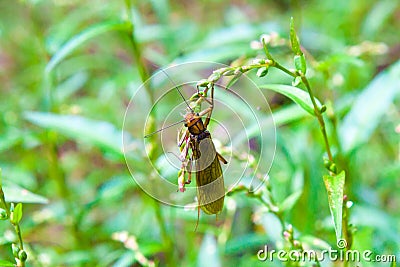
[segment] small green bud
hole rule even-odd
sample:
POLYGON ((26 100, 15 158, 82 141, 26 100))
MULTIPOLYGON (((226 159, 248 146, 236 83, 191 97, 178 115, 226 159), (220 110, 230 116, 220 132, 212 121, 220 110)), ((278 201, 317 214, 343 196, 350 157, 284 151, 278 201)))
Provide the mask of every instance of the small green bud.
POLYGON ((260 65, 265 63, 265 59, 261 58, 257 58, 253 60, 250 65, 260 65))
POLYGON ((242 68, 241 67, 237 67, 234 72, 235 75, 237 75, 243 72, 242 68))
POLYGON ((295 240, 293 240, 293 244, 295 248, 301 248, 302 246, 300 242, 301 241, 295 240))
POLYGON ((249 71, 251 68, 251 66, 245 65, 246 66, 242 66, 241 69, 241 70, 243 73, 249 71))
POLYGON ((291 238, 291 234, 287 231, 285 230, 283 233, 284 238, 289 241, 290 241, 291 238))
POLYGON ((327 109, 326 105, 322 105, 320 109, 320 112, 321 114, 325 112, 327 109))
POLYGON ((229 69, 224 72, 223 73, 224 76, 231 76, 235 74, 235 71, 233 69, 229 69))
POLYGON ((219 72, 214 72, 208 77, 208 81, 213 83, 219 80, 221 76, 221 73, 219 72))
POLYGON ((209 83, 210 82, 206 79, 201 79, 203 80, 198 81, 196 85, 198 87, 207 87, 207 86, 209 83))
POLYGON ((335 163, 332 163, 329 168, 330 171, 336 174, 337 174, 337 167, 335 163))
POLYGON ((18 254, 18 258, 23 262, 25 262, 27 259, 27 254, 24 250, 20 250, 18 254))
POLYGON ((331 163, 331 161, 329 159, 325 158, 324 161, 324 166, 329 170, 331 163))
POLYGON ((294 63, 296 70, 301 72, 303 74, 307 73, 306 72, 306 62, 304 54, 300 54, 302 55, 295 55, 294 58, 294 63))
POLYGON ((258 69, 257 74, 258 77, 263 77, 267 75, 268 73, 268 68, 266 67, 262 67, 258 69))
POLYGON ((300 84, 301 82, 302 81, 300 76, 296 76, 294 80, 292 82, 292 86, 296 87, 296 86, 300 84))
POLYGON ((213 71, 213 73, 217 72, 221 74, 230 69, 228 68, 230 67, 224 67, 213 71))
POLYGON ((261 197, 262 196, 262 192, 263 191, 259 190, 255 192, 254 191, 251 193, 255 196, 253 197, 261 197))
POLYGON ((192 95, 189 99, 191 101, 196 101, 200 98, 199 93, 196 93, 192 95))
POLYGON ((4 220, 8 219, 8 216, 6 210, 0 208, 0 220, 4 220))
POLYGON ((14 257, 19 258, 18 255, 18 254, 20 251, 20 249, 16 244, 12 243, 12 252, 14 256, 14 257))
POLYGON ((324 159, 324 165, 329 171, 334 173, 337 174, 337 168, 336 164, 331 161, 328 159, 324 159))
POLYGON ((287 231, 291 234, 293 234, 293 227, 290 223, 287 227, 287 231))

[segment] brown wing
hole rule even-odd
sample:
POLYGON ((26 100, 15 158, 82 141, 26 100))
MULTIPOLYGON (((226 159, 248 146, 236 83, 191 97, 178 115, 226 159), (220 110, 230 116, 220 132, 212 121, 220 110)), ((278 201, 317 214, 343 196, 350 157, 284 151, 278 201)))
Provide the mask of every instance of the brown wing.
POLYGON ((195 145, 193 150, 195 162, 196 170, 197 193, 199 205, 204 212, 208 214, 217 214, 221 212, 223 207, 225 194, 224 181, 222 170, 214 145, 211 138, 205 138, 199 142, 199 144, 195 145))

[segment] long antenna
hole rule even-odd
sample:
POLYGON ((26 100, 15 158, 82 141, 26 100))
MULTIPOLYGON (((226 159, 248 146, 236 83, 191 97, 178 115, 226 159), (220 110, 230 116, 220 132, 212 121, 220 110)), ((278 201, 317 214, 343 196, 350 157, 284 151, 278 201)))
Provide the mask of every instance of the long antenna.
POLYGON ((163 70, 165 69, 160 68, 160 69, 168 78, 173 84, 175 88, 178 92, 182 98, 189 109, 194 113, 193 109, 190 106, 187 102, 183 95, 179 89, 177 85, 171 78, 166 71, 163 70))
POLYGON ((184 118, 183 120, 179 121, 167 126, 156 131, 144 136, 144 138, 147 138, 161 131, 176 125, 181 123, 185 122, 184 118))

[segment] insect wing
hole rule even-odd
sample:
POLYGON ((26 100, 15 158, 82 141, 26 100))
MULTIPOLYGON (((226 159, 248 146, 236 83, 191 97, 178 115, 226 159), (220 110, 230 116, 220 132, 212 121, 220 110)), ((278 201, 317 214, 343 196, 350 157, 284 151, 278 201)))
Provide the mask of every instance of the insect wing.
POLYGON ((195 160, 197 189, 197 194, 199 205, 204 212, 208 214, 217 214, 221 212, 223 207, 225 191, 224 184, 224 180, 221 166, 213 143, 210 137, 208 137, 195 143, 193 151, 195 160))

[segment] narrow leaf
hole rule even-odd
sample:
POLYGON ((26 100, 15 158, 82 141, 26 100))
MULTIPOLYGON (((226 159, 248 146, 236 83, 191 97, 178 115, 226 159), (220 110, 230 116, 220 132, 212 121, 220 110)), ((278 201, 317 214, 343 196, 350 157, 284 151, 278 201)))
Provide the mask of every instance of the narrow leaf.
POLYGON ((332 176, 330 175, 324 175, 323 178, 328 195, 328 199, 330 210, 334 224, 336 235, 337 242, 341 239, 342 235, 342 218, 343 198, 344 190, 345 176, 345 172, 343 171, 337 175, 332 176))
MULTIPOLYGON (((274 91, 283 95, 291 99, 292 100, 310 114, 314 116, 314 108, 309 95, 308 93, 296 87, 280 84, 267 84, 259 86, 262 89, 266 89, 274 91)), ((321 108, 321 104, 317 98, 316 100, 318 108, 321 108)))
POLYGON ((33 193, 23 188, 16 184, 14 184, 6 180, 7 181, 4 181, 3 189, 5 197, 6 202, 23 203, 29 203, 44 204, 48 203, 48 200, 44 197, 33 193))
POLYGON ((15 207, 11 214, 11 218, 10 219, 13 224, 18 224, 22 218, 22 204, 20 203, 18 203, 15 207))
POLYGON ((293 51, 295 55, 301 55, 302 53, 300 49, 300 46, 297 35, 295 31, 294 25, 294 21, 293 17, 291 17, 290 24, 290 39, 292 50, 293 51))
POLYGON ((344 119, 342 124, 339 129, 339 135, 344 152, 349 152, 361 144, 366 143, 381 120, 382 117, 389 108, 394 99, 400 92, 400 60, 396 63, 386 70, 377 75, 372 81, 361 93, 357 98, 351 109, 344 119))
POLYGON ((128 31, 130 27, 129 23, 115 22, 105 22, 93 25, 84 30, 79 34, 75 36, 62 46, 60 50, 55 54, 53 56, 46 66, 45 71, 46 73, 50 73, 58 63, 59 63, 66 57, 70 54, 78 47, 87 41, 93 38, 106 32, 113 31, 128 31))
POLYGON ((31 122, 37 125, 47 129, 53 130, 61 134, 73 139, 96 146, 110 152, 114 153, 119 156, 123 157, 122 144, 122 132, 116 128, 110 122, 92 120, 90 119, 75 115, 60 115, 51 113, 33 112, 25 112, 24 117, 31 122))
POLYGON ((300 191, 295 192, 290 195, 279 205, 279 209, 280 211, 284 211, 292 209, 295 204, 296 204, 302 193, 302 190, 300 191))

